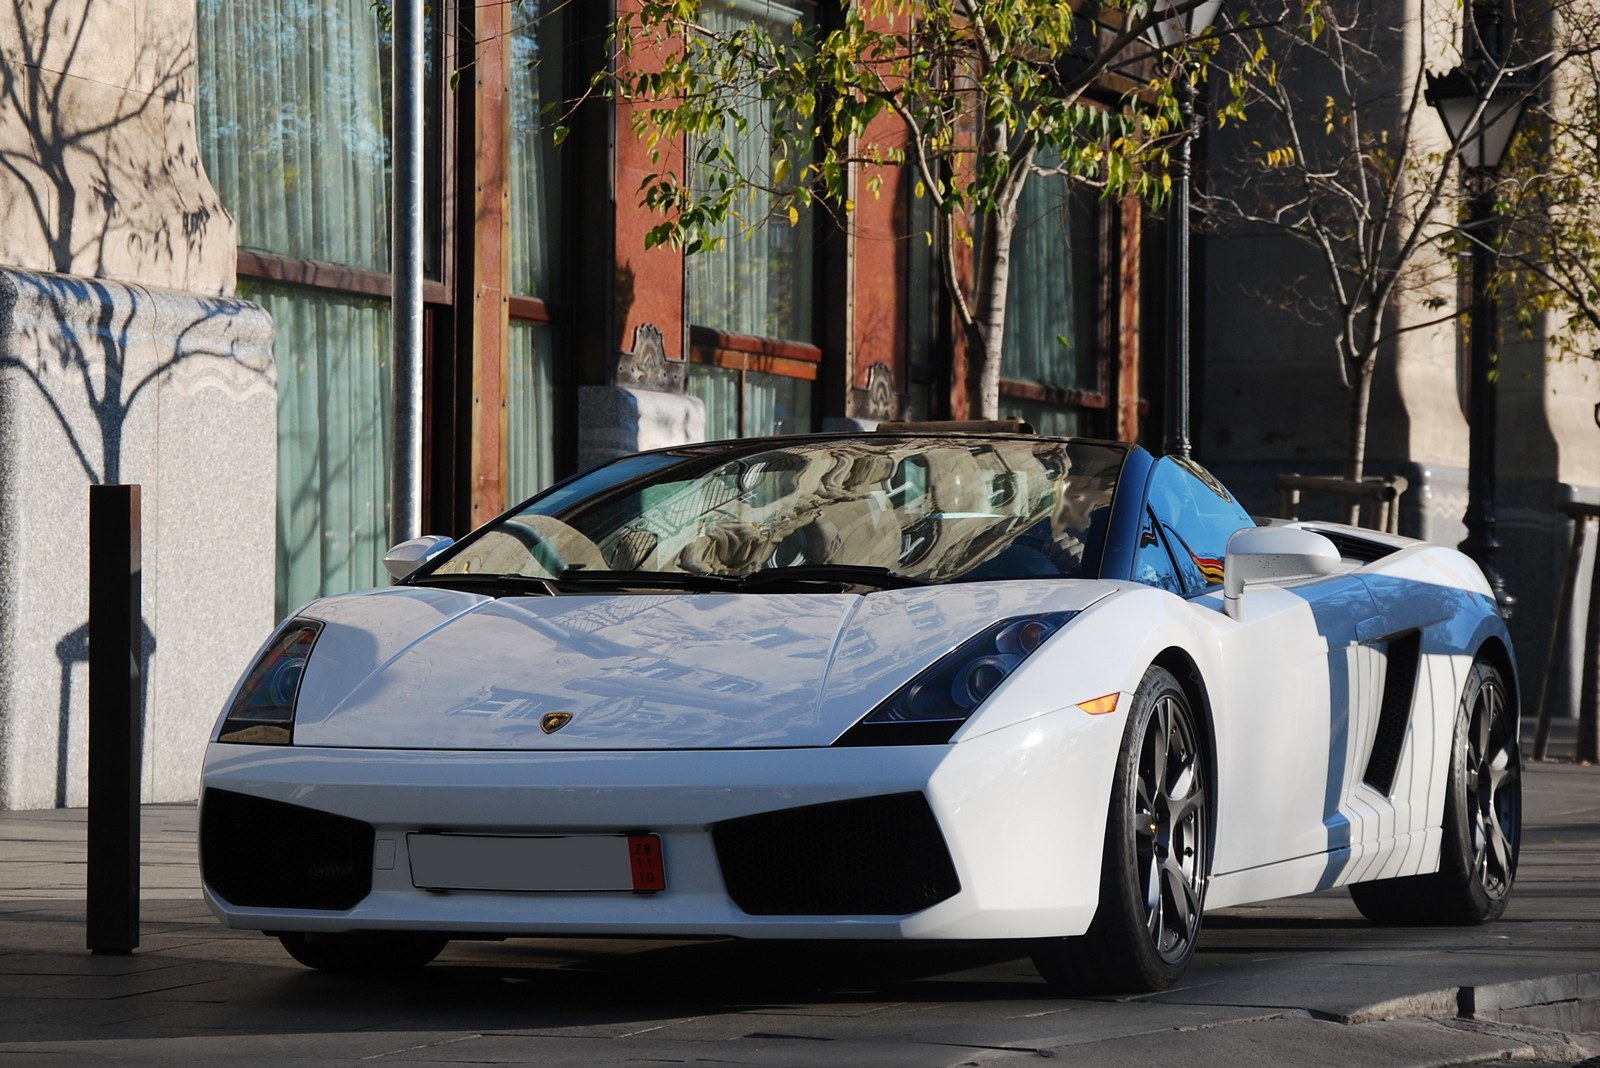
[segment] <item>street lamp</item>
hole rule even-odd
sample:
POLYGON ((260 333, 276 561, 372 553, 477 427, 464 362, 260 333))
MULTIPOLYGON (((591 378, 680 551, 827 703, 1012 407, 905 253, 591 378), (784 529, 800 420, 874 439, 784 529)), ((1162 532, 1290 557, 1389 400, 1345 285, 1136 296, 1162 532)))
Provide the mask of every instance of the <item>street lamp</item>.
POLYGON ((1471 240, 1471 303, 1469 323, 1468 384, 1469 455, 1468 503, 1464 519, 1468 534, 1458 547, 1480 565, 1503 615, 1508 616, 1515 604, 1494 561, 1500 546, 1495 534, 1496 351, 1498 331, 1498 307, 1490 286, 1499 227, 1494 186, 1496 174, 1528 100, 1529 85, 1508 75, 1502 68, 1500 0, 1478 0, 1472 4, 1473 24, 1468 30, 1463 64, 1442 76, 1428 75, 1427 101, 1437 109, 1462 165, 1462 182, 1469 203, 1465 231, 1471 240))
MULTIPOLYGON (((1186 62, 1174 63, 1175 77, 1179 83, 1180 129, 1170 168, 1172 183, 1168 228, 1167 290, 1169 307, 1166 328, 1166 411, 1163 450, 1166 454, 1187 457, 1191 454, 1190 427, 1190 229, 1189 224, 1191 153, 1196 88, 1186 62)), ((1155 49, 1166 52, 1205 32, 1219 14, 1222 0, 1152 0, 1152 11, 1159 17, 1146 32, 1146 40, 1155 49)))

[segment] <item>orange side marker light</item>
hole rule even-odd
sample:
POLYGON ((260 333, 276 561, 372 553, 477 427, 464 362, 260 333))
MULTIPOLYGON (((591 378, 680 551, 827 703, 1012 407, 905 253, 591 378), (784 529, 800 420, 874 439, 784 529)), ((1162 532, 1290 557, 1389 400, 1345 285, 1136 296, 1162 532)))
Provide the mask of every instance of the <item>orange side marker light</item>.
POLYGON ((1120 697, 1120 692, 1115 692, 1087 701, 1079 703, 1077 707, 1091 715, 1101 715, 1110 713, 1116 710, 1120 697))

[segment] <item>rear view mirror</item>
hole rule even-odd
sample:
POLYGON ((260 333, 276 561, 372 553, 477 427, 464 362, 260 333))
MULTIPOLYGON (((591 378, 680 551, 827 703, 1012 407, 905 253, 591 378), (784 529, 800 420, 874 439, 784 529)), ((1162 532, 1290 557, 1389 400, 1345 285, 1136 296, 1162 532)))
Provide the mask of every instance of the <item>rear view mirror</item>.
POLYGON ((1270 526, 1243 529, 1235 533, 1228 542, 1225 565, 1224 604, 1226 612, 1235 619, 1240 618, 1240 600, 1247 583, 1270 582, 1328 574, 1341 563, 1341 555, 1332 542, 1322 535, 1298 527, 1270 526))
POLYGON ((403 579, 429 560, 453 545, 453 539, 443 536, 425 535, 399 543, 388 550, 383 559, 384 567, 395 580, 403 579))

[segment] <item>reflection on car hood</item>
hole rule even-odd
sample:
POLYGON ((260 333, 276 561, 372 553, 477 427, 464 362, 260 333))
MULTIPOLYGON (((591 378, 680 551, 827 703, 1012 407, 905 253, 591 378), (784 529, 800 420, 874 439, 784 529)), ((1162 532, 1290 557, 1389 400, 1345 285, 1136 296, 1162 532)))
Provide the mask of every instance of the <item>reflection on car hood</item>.
POLYGON ((857 595, 798 594, 689 594, 490 598, 447 590, 403 588, 318 601, 302 614, 326 622, 304 677, 298 703, 294 743, 301 746, 478 749, 626 749, 827 746, 896 688, 976 631, 1000 618, 1040 611, 1082 609, 1112 589, 1098 582, 957 584, 857 595), (571 721, 551 734, 540 727, 547 713, 570 713, 571 721))

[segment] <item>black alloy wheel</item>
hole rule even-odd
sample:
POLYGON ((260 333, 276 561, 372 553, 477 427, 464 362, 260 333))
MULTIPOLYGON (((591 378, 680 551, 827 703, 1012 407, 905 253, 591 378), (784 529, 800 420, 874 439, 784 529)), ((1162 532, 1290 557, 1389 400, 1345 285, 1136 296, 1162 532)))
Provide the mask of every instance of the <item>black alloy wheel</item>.
POLYGON ((1070 992, 1134 992, 1166 989, 1186 971, 1200 934, 1210 855, 1210 785, 1200 724, 1181 685, 1169 671, 1155 665, 1146 672, 1129 711, 1112 790, 1102 865, 1099 909, 1088 931, 1082 937, 1044 940, 1034 946, 1034 962, 1047 981, 1070 992))

